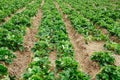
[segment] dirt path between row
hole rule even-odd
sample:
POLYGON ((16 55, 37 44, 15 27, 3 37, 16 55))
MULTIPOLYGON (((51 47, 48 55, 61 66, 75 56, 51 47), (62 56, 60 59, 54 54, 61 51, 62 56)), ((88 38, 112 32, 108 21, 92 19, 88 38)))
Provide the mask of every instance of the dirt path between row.
MULTIPOLYGON (((34 44, 37 40, 38 39, 34 36, 37 34, 40 23, 42 16, 42 12, 40 8, 38 12, 36 15, 36 16, 33 17, 32 24, 32 28, 27 28, 27 32, 24 38, 24 44, 25 50, 22 52, 19 51, 15 52, 15 54, 17 57, 13 62, 12 64, 8 66, 9 71, 10 75, 15 76, 16 76, 16 79, 19 80, 22 76, 22 75, 27 67, 28 67, 29 64, 32 60, 32 53, 31 48, 33 48, 34 44)), ((42 1, 41 6, 42 7, 44 3, 44 1, 42 1)))
POLYGON ((116 61, 115 64, 115 65, 120 66, 120 55, 115 54, 112 56, 114 56, 116 61))
MULTIPOLYGON (((27 7, 22 7, 24 8, 19 9, 13 14, 12 14, 4 19, 5 21, 1 23, 0 24, 0 25, 4 24, 10 20, 11 18, 15 16, 15 14, 23 12, 26 8, 27 7)), ((35 1, 33 1, 27 4, 31 4, 35 1)))
POLYGON ((57 8, 62 15, 63 16, 63 20, 65 23, 68 34, 69 37, 74 48, 75 52, 75 56, 76 60, 80 63, 79 64, 83 70, 83 71, 88 73, 89 74, 90 74, 93 78, 96 74, 100 69, 100 68, 97 63, 90 60, 90 56, 91 56, 93 52, 99 51, 103 51, 104 49, 103 44, 104 46, 104 42, 97 42, 93 41, 88 43, 87 45, 85 42, 84 37, 76 32, 71 24, 71 23, 66 14, 63 14, 62 11, 57 3, 55 3, 57 8))
POLYGON ((51 63, 51 71, 55 71, 56 67, 56 63, 55 63, 57 55, 56 52, 56 50, 55 50, 51 52, 49 56, 49 59, 51 63))

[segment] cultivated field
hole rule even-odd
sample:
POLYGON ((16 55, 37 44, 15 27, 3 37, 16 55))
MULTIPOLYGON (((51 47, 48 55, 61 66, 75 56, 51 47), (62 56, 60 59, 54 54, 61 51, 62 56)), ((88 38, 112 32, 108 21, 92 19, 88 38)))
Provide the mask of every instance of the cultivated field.
POLYGON ((120 80, 120 0, 0 0, 0 80, 120 80))

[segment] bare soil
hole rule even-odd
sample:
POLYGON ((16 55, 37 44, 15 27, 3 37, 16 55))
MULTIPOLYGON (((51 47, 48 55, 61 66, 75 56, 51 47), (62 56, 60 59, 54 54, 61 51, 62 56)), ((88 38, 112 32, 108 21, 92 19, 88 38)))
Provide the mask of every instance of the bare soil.
POLYGON ((114 56, 116 61, 115 64, 115 65, 120 66, 120 55, 115 54, 112 56, 114 56))
POLYGON ((100 27, 102 26, 95 25, 96 29, 100 30, 100 32, 101 30, 103 34, 108 35, 109 35, 109 31, 107 29, 100 27))
MULTIPOLYGON (((19 80, 27 67, 28 67, 29 64, 32 60, 32 54, 33 56, 31 49, 32 47, 33 49, 34 44, 37 40, 38 39, 34 36, 37 34, 38 30, 40 24, 39 24, 41 20, 42 16, 42 12, 39 8, 39 10, 36 16, 33 17, 32 24, 32 28, 27 28, 27 32, 24 38, 24 44, 25 50, 23 52, 19 51, 16 51, 15 54, 17 57, 13 62, 12 64, 8 66, 9 72, 12 76, 16 76, 17 80, 19 80)), ((41 7, 43 4, 42 2, 41 7)))
POLYGON ((114 36, 110 36, 110 38, 111 40, 120 44, 120 39, 118 37, 114 36))
MULTIPOLYGON (((104 46, 104 42, 97 42, 93 41, 88 43, 88 46, 85 42, 84 37, 76 32, 71 24, 70 20, 66 17, 68 16, 64 14, 61 16, 63 16, 63 19, 65 23, 69 38, 70 38, 71 42, 73 45, 75 52, 75 57, 81 67, 79 67, 83 69, 83 71, 84 71, 91 75, 93 78, 96 74, 100 69, 100 68, 96 62, 91 61, 90 56, 91 56, 93 52, 99 51, 103 51, 104 49, 103 44, 104 46)), ((62 12, 62 11, 57 3, 55 3, 57 8, 62 15, 62 12)))
POLYGON ((55 60, 56 62, 56 58, 57 56, 56 51, 54 51, 50 53, 49 58, 49 59, 51 63, 51 70, 54 71, 56 67, 55 60))

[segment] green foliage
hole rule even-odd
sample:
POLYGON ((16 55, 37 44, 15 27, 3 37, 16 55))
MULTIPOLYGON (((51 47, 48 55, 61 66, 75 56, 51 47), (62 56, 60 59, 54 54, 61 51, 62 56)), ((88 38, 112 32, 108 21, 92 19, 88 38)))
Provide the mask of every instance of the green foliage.
POLYGON ((75 60, 70 57, 63 57, 58 60, 56 60, 56 66, 58 70, 65 70, 69 68, 72 69, 77 69, 78 68, 78 64, 75 60))
POLYGON ((63 54, 58 55, 60 56, 65 56, 66 57, 67 56, 72 57, 74 54, 73 46, 71 45, 70 41, 66 41, 62 40, 64 41, 58 41, 60 42, 56 44, 57 46, 57 51, 58 49, 59 53, 65 53, 63 54))
POLYGON ((65 7, 68 3, 72 8, 74 10, 70 11, 72 15, 72 11, 76 11, 75 10, 80 13, 78 16, 75 17, 79 17, 79 15, 84 15, 82 16, 90 20, 90 23, 93 23, 94 25, 98 24, 99 26, 107 29, 110 33, 112 35, 118 36, 120 39, 120 29, 119 24, 120 26, 119 19, 120 19, 119 8, 112 5, 114 4, 119 5, 119 1, 119 0, 114 1, 116 2, 106 0, 103 2, 99 0, 95 1, 97 0, 93 0, 85 1, 84 0, 80 1, 76 0, 77 1, 67 0, 57 0, 61 2, 59 3, 63 2, 66 2, 66 4, 62 5, 63 4, 59 4, 63 6, 60 7, 64 8, 65 10, 63 10, 65 13, 66 9, 66 8, 70 8, 68 7, 65 7), (112 7, 112 8, 109 7, 113 6, 112 7), (92 4, 94 3, 95 5, 92 4), (117 2, 118 4, 116 4, 117 2), (82 5, 84 6, 81 6, 82 5))
POLYGON ((26 7, 26 3, 27 4, 31 1, 33 0, 22 0, 18 1, 14 0, 9 1, 7 0, 1 0, 0 3, 0 23, 5 21, 5 18, 11 15, 12 14, 13 14, 19 9, 24 7, 25 5, 26 7))
POLYGON ((30 78, 28 79, 33 80, 43 80, 43 78, 42 78, 38 75, 34 75, 30 78))
POLYGON ((44 41, 38 41, 37 43, 36 41, 34 48, 32 49, 33 51, 34 52, 38 50, 44 50, 42 49, 47 50, 48 48, 48 42, 44 41))
MULTIPOLYGON (((35 16, 35 15, 37 12, 40 5, 38 2, 42 2, 37 0, 32 3, 30 4, 32 5, 27 5, 25 10, 23 12, 15 14, 9 21, 4 24, 3 23, 0 27, 0 33, 1 31, 0 36, 0 47, 7 47, 12 50, 14 51, 18 50, 22 51, 24 49, 23 44, 23 42, 24 36, 26 32, 26 28, 31 26, 31 17, 35 16), (32 16, 28 15, 31 14, 32 14, 32 16), (26 12, 29 11, 31 12, 26 12)), ((22 0, 20 1, 19 1, 16 2, 15 0, 16 4, 17 4, 26 3, 32 0, 22 0), (17 3, 19 2, 20 2, 21 3, 17 3)), ((13 0, 12 0, 13 2, 15 1, 13 0)), ((19 6, 21 5, 16 5, 19 6)))
POLYGON ((7 63, 12 63, 13 59, 17 57, 11 52, 13 51, 11 51, 7 48, 2 47, 1 49, 0 47, 0 61, 5 61, 7 63))
MULTIPOLYGON (((26 5, 26 9, 21 12, 14 14, 14 16, 8 21, 3 24, 0 25, 0 61, 5 61, 7 63, 11 63, 15 57, 15 56, 12 51, 20 50, 21 52, 24 49, 23 44, 24 36, 26 32, 26 28, 31 26, 31 20, 33 19, 31 19, 38 11, 40 4, 41 0, 34 0, 30 5, 26 4, 33 0, 22 0, 18 1, 14 0, 8 1, 10 0, 0 0, 0 14, 1 12, 0 19, 0 24, 2 19, 3 20, 6 17, 10 15, 11 13, 15 13, 15 11, 16 11, 20 8, 24 7, 26 5)), ((5 79, 2 79, 0 78, 1 80, 5 80, 5 79)), ((11 79, 13 79, 12 76, 11 79)), ((1 72, 2 72, 2 70, 0 71, 1 72)), ((2 76, 2 73, 0 73, 1 74, 2 76)), ((8 80, 10 79, 6 79, 7 80, 8 80)), ((36 54, 38 54, 37 52, 36 54)), ((8 74, 7 76, 9 76, 8 74)))
POLYGON ((45 80, 53 80, 54 79, 54 75, 53 72, 52 72, 49 70, 50 68, 49 64, 51 63, 49 62, 47 57, 41 58, 38 57, 34 58, 34 59, 32 63, 31 63, 29 68, 28 68, 26 73, 25 73, 23 77, 25 77, 23 78, 27 80, 28 79, 32 80, 30 79, 34 80, 38 79, 42 80, 40 79, 45 80))
POLYGON ((59 78, 56 80, 91 80, 89 75, 81 71, 75 70, 76 69, 71 69, 67 68, 69 69, 65 70, 59 74, 59 78))
POLYGON ((10 49, 14 50, 14 51, 22 48, 23 46, 23 38, 22 34, 17 32, 18 31, 13 31, 11 32, 6 29, 2 28, 0 28, 0 33, 1 31, 0 36, 0 47, 8 47, 10 49))
POLYGON ((99 62, 100 66, 110 65, 114 64, 115 60, 115 58, 113 57, 111 52, 94 52, 92 56, 91 55, 91 60, 98 62, 99 62))
POLYGON ((28 15, 22 14, 18 14, 12 18, 11 23, 13 23, 15 25, 23 25, 29 27, 31 26, 30 17, 28 15))
POLYGON ((64 4, 63 2, 61 5, 61 1, 58 0, 58 1, 60 4, 60 8, 62 9, 63 13, 67 14, 69 19, 70 19, 71 22, 73 26, 78 33, 82 34, 86 37, 90 37, 89 38, 91 37, 91 39, 100 41, 101 40, 108 40, 108 36, 103 34, 101 30, 96 29, 96 28, 93 23, 90 23, 92 22, 81 14, 78 13, 75 9, 71 8, 69 8, 69 6, 64 4))
POLYGON ((74 80, 72 79, 77 80, 90 80, 90 76, 87 74, 83 72, 78 70, 78 63, 73 59, 69 57, 63 57, 58 60, 56 60, 56 65, 58 72, 61 71, 63 71, 59 73, 59 77, 58 80, 74 80))
POLYGON ((2 75, 7 75, 8 74, 8 70, 4 65, 0 64, 0 77, 4 76, 2 75))
POLYGON ((107 42, 104 46, 105 48, 114 52, 117 54, 120 54, 120 44, 115 42, 109 41, 111 42, 107 42))
POLYGON ((111 65, 106 65, 108 66, 104 66, 101 70, 101 72, 96 75, 96 80, 120 80, 120 67, 118 66, 119 67, 111 65))
POLYGON ((42 8, 43 12, 43 16, 40 28, 39 29, 39 35, 38 33, 37 37, 39 40, 35 45, 33 49, 32 49, 34 53, 33 61, 29 66, 26 73, 24 75, 24 79, 30 79, 35 78, 32 80, 36 79, 51 80, 57 80, 61 79, 66 80, 70 78, 71 80, 75 78, 77 80, 82 79, 89 80, 89 76, 84 73, 78 70, 78 64, 74 58, 74 50, 69 38, 63 21, 61 17, 62 17, 59 13, 54 4, 52 0, 45 0, 44 6, 42 8), (50 63, 49 58, 49 53, 55 50, 57 55, 56 64, 56 69, 53 69, 53 67, 50 63), (54 71, 58 71, 57 72, 60 77, 58 78, 55 77, 55 75, 54 71))

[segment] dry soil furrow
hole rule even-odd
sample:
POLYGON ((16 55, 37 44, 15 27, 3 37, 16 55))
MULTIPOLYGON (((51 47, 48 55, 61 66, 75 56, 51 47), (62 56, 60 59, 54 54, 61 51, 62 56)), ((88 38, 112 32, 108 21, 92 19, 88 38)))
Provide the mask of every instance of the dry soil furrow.
POLYGON ((115 64, 115 65, 120 66, 120 55, 115 54, 112 56, 114 56, 116 61, 115 64))
POLYGON ((57 54, 56 55, 56 51, 55 50, 51 52, 49 56, 49 59, 51 63, 51 70, 54 71, 55 71, 56 65, 55 63, 57 54))
POLYGON ((88 73, 89 73, 93 78, 100 69, 97 63, 94 62, 90 60, 90 57, 93 52, 100 51, 104 50, 104 46, 103 48, 104 42, 94 42, 96 41, 92 42, 94 41, 88 43, 88 45, 86 44, 85 43, 84 37, 76 32, 72 26, 70 21, 67 17, 67 15, 63 14, 62 13, 62 11, 57 3, 55 3, 57 8, 61 14, 63 15, 63 19, 65 23, 69 38, 70 38, 71 42, 73 45, 75 51, 75 55, 76 59, 79 63, 79 64, 83 70, 84 71, 88 73))
MULTIPOLYGON (((32 53, 31 49, 34 45, 34 44, 37 40, 38 39, 34 36, 36 35, 38 31, 39 25, 40 22, 42 17, 42 12, 40 8, 38 12, 36 15, 36 16, 33 17, 32 26, 32 28, 27 28, 27 32, 24 38, 24 44, 25 50, 23 52, 19 51, 15 52, 15 54, 17 57, 12 64, 8 66, 9 72, 12 76, 16 76, 17 80, 19 80, 21 78, 22 72, 23 74, 26 68, 27 68, 29 63, 31 62, 32 58, 32 53)), ((41 5, 41 8, 42 6, 44 2, 44 0, 41 5)))

